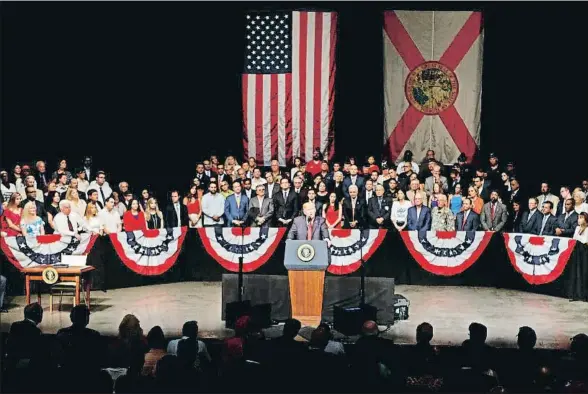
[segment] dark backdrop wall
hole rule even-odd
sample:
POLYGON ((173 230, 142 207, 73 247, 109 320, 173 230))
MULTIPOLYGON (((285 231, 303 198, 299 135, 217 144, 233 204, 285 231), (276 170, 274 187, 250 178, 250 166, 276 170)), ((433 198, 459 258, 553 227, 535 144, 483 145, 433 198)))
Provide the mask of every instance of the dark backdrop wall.
POLYGON ((337 10, 340 16, 335 115, 337 156, 380 154, 383 145, 382 48, 382 9, 482 9, 485 13, 485 52, 481 155, 484 160, 493 151, 504 161, 513 159, 530 189, 544 177, 555 184, 578 183, 588 172, 586 161, 586 115, 588 82, 585 76, 588 36, 584 14, 588 6, 582 3, 430 3, 250 3, 64 2, 58 3, 4 2, 0 5, 2 22, 2 128, 0 167, 7 168, 17 161, 48 160, 52 171, 59 157, 69 157, 71 166, 78 166, 83 154, 93 155, 95 165, 108 171, 115 182, 125 178, 136 188, 149 186, 162 193, 175 186, 184 189, 193 175, 195 162, 212 152, 241 154, 241 95, 238 82, 242 66, 243 13, 248 9, 307 7, 337 10))

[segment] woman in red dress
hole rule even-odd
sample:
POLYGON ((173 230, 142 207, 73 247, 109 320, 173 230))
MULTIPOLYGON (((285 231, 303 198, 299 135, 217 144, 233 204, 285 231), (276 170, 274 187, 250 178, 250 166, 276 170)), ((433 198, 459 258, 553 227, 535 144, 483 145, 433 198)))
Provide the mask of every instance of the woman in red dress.
POLYGON ((337 195, 334 191, 329 194, 329 203, 324 205, 323 206, 323 213, 322 215, 326 222, 328 229, 341 228, 342 224, 342 203, 339 201, 337 201, 337 195))
POLYGON ((146 220, 144 214, 141 210, 138 200, 132 199, 130 206, 130 210, 126 211, 123 216, 123 221, 124 231, 128 231, 147 230, 147 225, 146 220))
POLYGON ((189 226, 193 228, 201 227, 202 225, 201 219, 202 213, 200 202, 200 190, 197 185, 193 184, 190 188, 189 192, 184 198, 183 202, 185 206, 186 205, 190 221, 189 226))
POLYGON ((22 210, 19 206, 22 200, 22 196, 18 193, 13 193, 10 198, 5 209, 1 219, 0 224, 1 231, 6 233, 6 236, 17 236, 22 234, 21 230, 20 225, 22 210))

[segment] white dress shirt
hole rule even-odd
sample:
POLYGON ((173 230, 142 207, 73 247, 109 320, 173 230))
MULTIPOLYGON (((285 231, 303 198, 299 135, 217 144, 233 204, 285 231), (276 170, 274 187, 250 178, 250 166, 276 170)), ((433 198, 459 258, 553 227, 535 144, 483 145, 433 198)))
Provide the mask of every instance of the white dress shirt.
POLYGON ((258 185, 265 185, 267 182, 268 181, 262 178, 252 178, 251 180, 252 190, 255 190, 258 185))
POLYGON ((106 180, 102 186, 98 185, 96 181, 92 181, 89 185, 88 189, 95 189, 98 193, 98 200, 104 205, 105 201, 104 200, 105 197, 106 199, 112 194, 112 190, 107 181, 106 183, 106 180), (101 192, 101 188, 104 195, 104 199, 101 192))
POLYGON ((69 215, 70 220, 74 231, 70 231, 68 224, 68 217, 60 211, 53 219, 55 233, 68 236, 73 236, 78 234, 80 230, 84 227, 84 223, 82 217, 72 210, 69 215))
POLYGON ((84 224, 84 229, 89 232, 93 234, 99 234, 102 227, 101 222, 98 216, 97 215, 89 218, 89 220, 85 217, 84 224))
POLYGON ((89 184, 89 183, 86 179, 82 180, 78 178, 78 191, 84 192, 84 193, 88 190, 89 184))
POLYGON ((588 229, 585 229, 583 233, 581 235, 580 232, 581 228, 580 226, 576 226, 576 228, 574 232, 573 239, 578 241, 584 244, 588 244, 588 229))
POLYGON ((373 190, 371 191, 367 191, 366 189, 365 195, 366 199, 366 203, 368 203, 370 198, 374 196, 375 195, 373 190))
POLYGON ((107 208, 103 208, 98 214, 101 224, 102 228, 106 230, 111 233, 115 233, 119 231, 120 226, 122 223, 120 216, 117 210, 113 209, 109 212, 107 208))
POLYGON ((203 222, 204 225, 220 225, 224 224, 224 219, 223 221, 225 198, 219 193, 215 193, 214 196, 212 193, 208 193, 202 196, 202 211, 204 217, 203 222), (220 218, 218 222, 216 222, 211 218, 214 216, 219 216, 220 218))

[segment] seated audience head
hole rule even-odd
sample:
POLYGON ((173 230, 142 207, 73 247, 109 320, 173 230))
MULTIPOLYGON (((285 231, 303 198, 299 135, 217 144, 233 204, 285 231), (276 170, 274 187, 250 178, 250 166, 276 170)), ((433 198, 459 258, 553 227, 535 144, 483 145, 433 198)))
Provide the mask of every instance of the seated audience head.
POLYGON ((198 324, 197 321, 188 321, 186 322, 185 322, 182 328, 182 336, 189 338, 197 338, 199 330, 198 324))
POLYGON ((588 335, 582 333, 576 335, 572 338, 570 346, 570 350, 573 356, 578 360, 584 361, 588 361, 588 335))
POLYGON ((75 306, 70 313, 70 319, 73 326, 78 327, 85 327, 89 324, 90 316, 90 311, 85 304, 81 304, 75 306))
POLYGON ((160 326, 155 326, 151 329, 150 329, 147 335, 147 339, 148 345, 150 349, 166 349, 166 341, 164 333, 160 326))
POLYGON ((330 339, 330 332, 326 330, 322 327, 316 329, 312 332, 310 341, 309 346, 316 349, 323 350, 325 349, 330 339))
POLYGON ((362 335, 365 336, 375 336, 379 335, 379 331, 378 326, 376 322, 371 320, 370 320, 363 322, 362 331, 362 335))
POLYGON ((238 337, 243 338, 247 336, 250 332, 251 326, 251 317, 246 315, 238 318, 235 324, 235 336, 238 337))
POLYGON ((298 334, 301 328, 301 323, 300 321, 296 319, 291 318, 286 320, 283 327, 283 331, 282 336, 287 338, 294 339, 298 334))
POLYGON ((40 304, 38 303, 32 303, 25 306, 24 311, 24 318, 32 321, 36 323, 36 324, 40 324, 42 322, 43 318, 43 310, 40 304))
POLYGON ((140 322, 138 318, 132 314, 127 314, 122 320, 119 326, 118 330, 118 334, 119 338, 128 341, 136 340, 141 338, 143 334, 143 330, 140 325, 140 322))
POLYGON ((422 322, 424 323, 419 324, 416 329, 416 340, 418 344, 429 344, 432 339, 434 334, 433 327, 430 323, 426 322, 422 322))
POLYGON ((519 327, 519 332, 517 336, 517 344, 520 350, 530 350, 534 348, 536 344, 537 339, 536 332, 532 328, 527 326, 519 327))
POLYGON ((487 327, 484 325, 480 323, 475 322, 470 324, 469 329, 469 334, 471 341, 472 342, 478 344, 484 344, 487 338, 487 327))

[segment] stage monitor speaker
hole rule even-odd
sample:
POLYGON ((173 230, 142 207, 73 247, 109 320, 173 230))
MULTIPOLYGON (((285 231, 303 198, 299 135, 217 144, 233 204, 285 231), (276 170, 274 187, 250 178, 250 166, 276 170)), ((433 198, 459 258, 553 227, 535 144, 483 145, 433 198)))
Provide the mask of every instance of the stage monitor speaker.
POLYGON ((333 328, 344 335, 349 336, 360 334, 364 322, 370 320, 376 321, 377 313, 377 308, 367 304, 362 307, 345 307, 335 306, 334 311, 333 328))
POLYGON ((228 328, 234 329, 236 321, 239 317, 246 315, 251 315, 251 303, 248 299, 247 301, 240 301, 230 302, 225 304, 225 327, 228 328))
POLYGON ((259 328, 268 328, 272 326, 271 311, 271 303, 265 303, 263 304, 257 304, 251 307, 251 316, 253 320, 257 324, 259 328))

